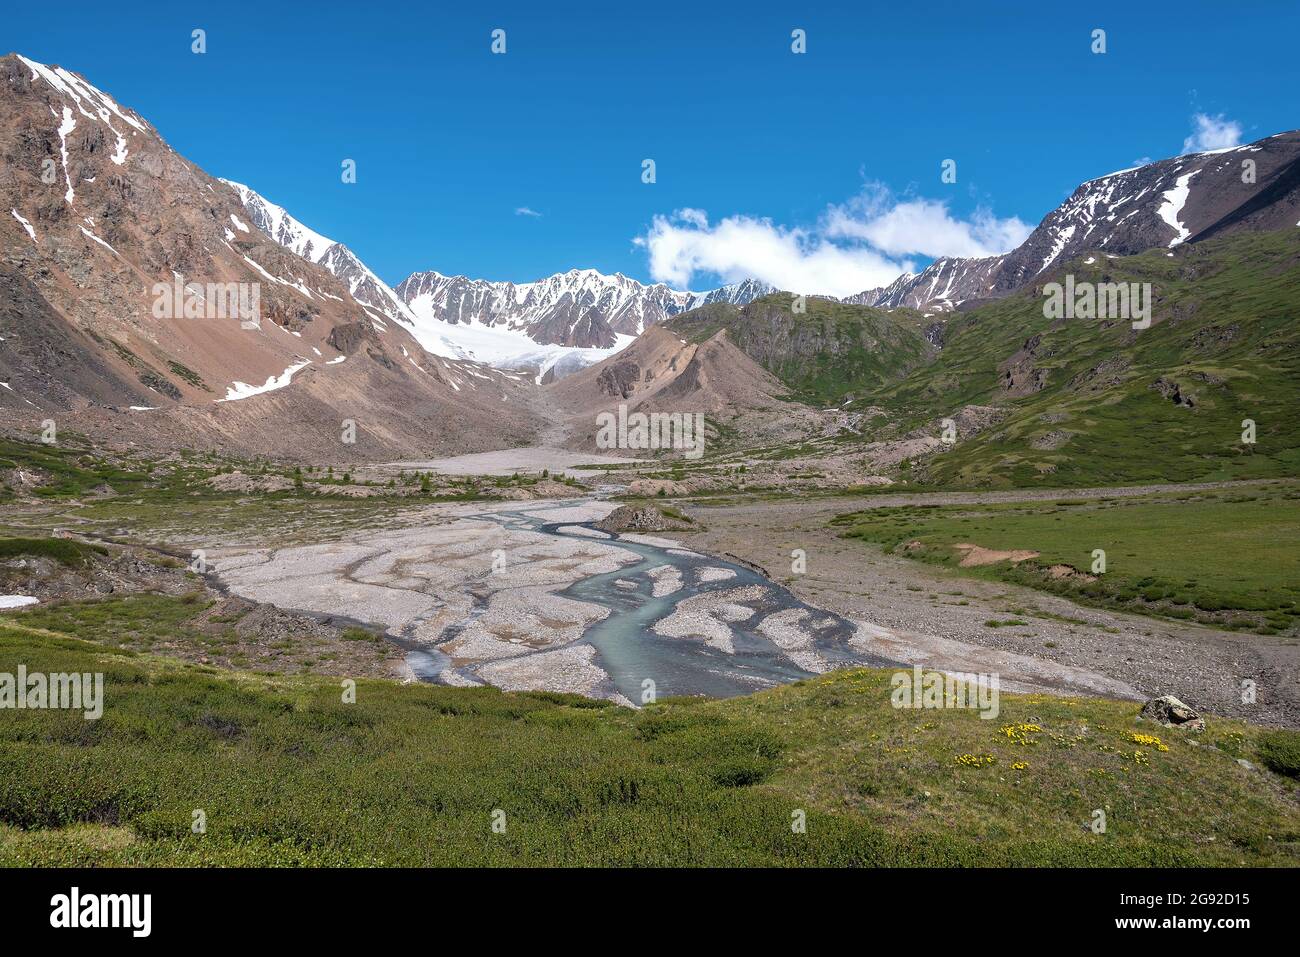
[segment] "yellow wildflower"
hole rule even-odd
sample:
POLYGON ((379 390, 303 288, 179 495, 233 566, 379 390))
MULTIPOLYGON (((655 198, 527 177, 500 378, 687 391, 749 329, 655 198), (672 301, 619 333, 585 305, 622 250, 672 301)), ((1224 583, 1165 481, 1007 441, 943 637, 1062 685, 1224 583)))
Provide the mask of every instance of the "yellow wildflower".
POLYGON ((1153 747, 1160 752, 1166 752, 1170 749, 1160 740, 1159 736, 1134 732, 1130 732, 1130 740, 1135 743, 1149 747, 1153 747))

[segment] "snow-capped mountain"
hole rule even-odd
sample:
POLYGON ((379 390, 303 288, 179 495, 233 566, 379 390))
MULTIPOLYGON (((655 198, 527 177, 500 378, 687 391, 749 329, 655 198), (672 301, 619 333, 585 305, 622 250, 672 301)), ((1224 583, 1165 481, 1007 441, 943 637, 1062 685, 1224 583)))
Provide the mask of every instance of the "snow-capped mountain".
POLYGON ((75 72, 12 54, 0 59, 0 339, 0 421, 6 427, 41 422, 53 414, 88 434, 112 436, 159 448, 219 447, 257 454, 314 456, 338 451, 340 421, 358 422, 356 455, 390 460, 401 453, 479 451, 529 439, 546 423, 527 406, 534 389, 518 374, 425 353, 407 325, 387 319, 406 307, 344 248, 307 229, 278 208, 214 178, 173 150, 147 121, 75 72))
MULTIPOLYGON (((252 223, 276 242, 333 272, 372 313, 403 324, 426 350, 441 357, 476 360, 502 368, 531 370, 540 377, 557 377, 618 352, 651 325, 686 311, 720 301, 742 306, 776 289, 752 278, 705 292, 675 290, 663 283, 645 284, 621 274, 607 275, 592 269, 575 269, 528 283, 498 282, 430 271, 413 273, 394 290, 384 283, 345 246, 318 234, 244 185, 226 181, 238 194, 252 223)), ((847 297, 842 301, 884 308, 911 308, 935 313, 952 311, 965 302, 996 297, 1020 288, 1048 269, 1089 250, 1127 256, 1155 247, 1168 247, 1236 229, 1271 229, 1296 224, 1300 217, 1300 132, 1289 132, 1240 147, 1177 157, 1103 176, 1083 183, 1065 203, 1047 215, 1020 247, 1000 256, 970 259, 949 257, 937 259, 919 273, 905 273, 891 284, 847 297), (1245 160, 1253 165, 1252 176, 1243 175, 1245 160)))
MULTIPOLYGON (((307 259, 324 267, 345 284, 356 301, 389 319, 410 325, 415 321, 404 302, 346 246, 319 234, 290 215, 284 208, 272 203, 247 186, 228 179, 221 180, 236 191, 251 223, 282 246, 307 259)), ((243 224, 235 223, 237 229, 243 224)))
POLYGON ((345 245, 320 234, 244 184, 222 180, 236 192, 251 224, 282 246, 330 271, 347 285, 353 298, 372 311, 372 318, 401 322, 427 351, 440 357, 481 361, 501 368, 531 369, 539 376, 557 377, 619 351, 654 322, 718 300, 742 305, 773 289, 752 279, 702 293, 674 290, 661 283, 647 285, 620 274, 609 276, 592 269, 576 269, 529 283, 496 282, 429 271, 412 274, 395 290, 388 286, 345 245))
POLYGON ((1082 183, 1068 200, 1050 213, 1018 248, 1001 256, 978 259, 938 259, 919 274, 902 276, 889 286, 860 293, 844 301, 889 308, 901 306, 945 312, 965 301, 989 298, 1023 287, 1050 268, 1088 251, 1130 256, 1152 248, 1167 248, 1238 230, 1269 230, 1300 226, 1300 133, 1293 130, 1238 147, 1185 155, 1113 173, 1082 183))
POLYGON ((778 291, 776 287, 755 279, 748 279, 725 285, 705 293, 697 294, 687 308, 692 309, 719 302, 724 302, 739 306, 745 305, 757 298, 778 291))
POLYGON ((951 310, 967 299, 985 298, 993 292, 992 281, 1004 260, 1004 256, 969 259, 946 257, 935 260, 921 273, 905 273, 888 286, 876 288, 845 298, 846 302, 885 308, 901 307, 938 312, 951 310))
POLYGON ((619 336, 635 336, 658 321, 711 302, 724 301, 743 304, 773 289, 752 279, 703 293, 674 290, 662 283, 647 285, 618 273, 609 276, 592 269, 575 269, 530 283, 497 282, 460 276, 448 276, 432 271, 413 274, 397 287, 397 294, 421 317, 456 324, 478 324, 525 332, 535 343, 580 348, 608 349, 616 346, 619 336))
POLYGON ((674 290, 662 283, 645 284, 621 274, 607 275, 592 269, 575 269, 530 283, 497 282, 429 271, 416 273, 404 280, 395 290, 416 317, 415 336, 437 335, 464 347, 472 357, 504 368, 533 368, 539 376, 559 377, 621 350, 649 326, 687 310, 720 300, 742 305, 773 289, 752 279, 702 293, 674 290))
POLYGON ((575 269, 530 283, 495 282, 430 272, 415 273, 397 287, 398 295, 420 315, 458 324, 475 322, 525 331, 536 343, 585 348, 611 348, 619 334, 634 336, 658 320, 688 307, 695 294, 675 291, 662 284, 648 286, 620 274, 608 276, 591 269, 575 269))
POLYGON ((1300 217, 1300 132, 1287 132, 1238 147, 1190 154, 1114 173, 1083 183, 1066 202, 1050 213, 1020 247, 1008 254, 997 278, 997 289, 1004 291, 1020 287, 1050 267, 1089 250, 1129 256, 1156 247, 1167 248, 1242 229, 1261 231, 1295 226, 1300 217))

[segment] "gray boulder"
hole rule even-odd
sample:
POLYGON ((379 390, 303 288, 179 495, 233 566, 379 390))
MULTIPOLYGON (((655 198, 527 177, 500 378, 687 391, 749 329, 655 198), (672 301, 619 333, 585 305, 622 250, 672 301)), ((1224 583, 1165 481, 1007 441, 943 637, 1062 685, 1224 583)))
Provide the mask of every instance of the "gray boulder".
POLYGON ((1139 718, 1155 722, 1169 728, 1180 728, 1199 732, 1205 729, 1205 719, 1194 709, 1171 694, 1147 701, 1139 712, 1139 718))

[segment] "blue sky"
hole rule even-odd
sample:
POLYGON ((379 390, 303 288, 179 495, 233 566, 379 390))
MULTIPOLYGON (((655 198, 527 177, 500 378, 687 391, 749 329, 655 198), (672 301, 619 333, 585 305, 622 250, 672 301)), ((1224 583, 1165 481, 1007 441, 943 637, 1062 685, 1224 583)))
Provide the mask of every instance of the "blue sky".
POLYGON ((1200 113, 1245 142, 1300 125, 1299 4, 1266 1, 1238 9, 1218 3, 726 3, 376 3, 256 4, 7 4, 0 47, 74 70, 150 119, 174 148, 210 173, 245 182, 318 231, 346 243, 393 285, 419 268, 522 282, 577 266, 708 287, 748 271, 830 277, 845 285, 947 252, 996 251, 1033 225, 1086 178, 1181 151, 1200 113), (1092 29, 1106 29, 1107 53, 1090 52, 1092 29), (494 28, 506 30, 506 55, 489 52, 494 28), (807 53, 790 52, 794 28, 807 30, 807 53), (194 28, 206 29, 207 53, 190 52, 194 28), (941 183, 941 162, 957 161, 957 183, 941 183), (356 160, 357 183, 341 182, 340 163, 356 160), (656 162, 656 183, 641 183, 646 157, 656 162))

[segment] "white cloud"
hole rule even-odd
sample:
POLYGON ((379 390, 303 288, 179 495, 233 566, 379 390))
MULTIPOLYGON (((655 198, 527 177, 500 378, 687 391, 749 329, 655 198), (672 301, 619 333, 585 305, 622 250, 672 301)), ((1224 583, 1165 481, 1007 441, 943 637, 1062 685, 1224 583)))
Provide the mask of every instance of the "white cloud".
POLYGON ((688 288, 695 273, 712 273, 727 283, 753 277, 785 290, 811 294, 848 295, 891 282, 911 264, 895 262, 863 246, 839 246, 805 230, 781 227, 768 220, 745 216, 728 217, 711 226, 699 210, 679 210, 670 217, 656 216, 648 234, 633 241, 648 250, 651 277, 679 288, 688 288))
POLYGON ((674 213, 675 217, 700 229, 708 229, 707 215, 704 211, 692 208, 683 208, 674 213))
POLYGON ((1015 217, 999 221, 988 208, 978 207, 968 221, 953 218, 945 201, 920 198, 898 202, 886 188, 872 184, 849 203, 828 209, 824 226, 826 235, 832 238, 860 240, 890 255, 919 255, 929 257, 985 257, 999 254, 1017 247, 1034 228, 1015 217))
POLYGON ((522 206, 515 209, 515 215, 540 218, 544 215, 526 206, 522 206))
POLYGON ((984 208, 976 211, 969 221, 954 218, 943 201, 916 199, 900 202, 882 186, 872 185, 848 203, 830 207, 815 227, 785 227, 767 219, 736 214, 711 225, 702 209, 679 209, 670 216, 656 216, 648 232, 633 241, 647 250, 651 277, 679 288, 689 288, 697 274, 711 274, 728 283, 751 277, 792 292, 845 296, 891 283, 901 274, 918 268, 908 256, 989 256, 1015 248, 1032 229, 1015 217, 1001 221, 984 208))
POLYGON ((1184 140, 1182 152, 1184 154, 1231 148, 1240 145, 1243 130, 1240 123, 1228 119, 1222 114, 1212 116, 1198 112, 1193 118, 1194 129, 1192 134, 1184 140))

